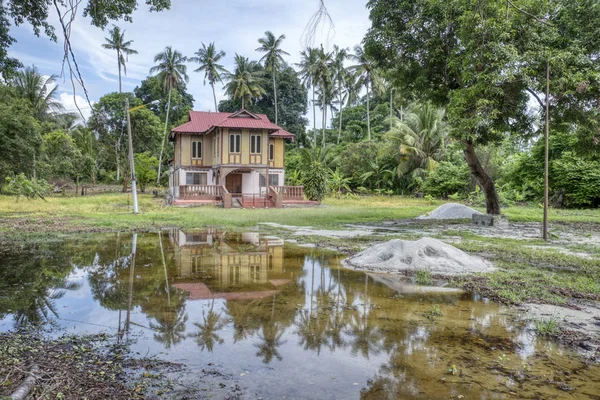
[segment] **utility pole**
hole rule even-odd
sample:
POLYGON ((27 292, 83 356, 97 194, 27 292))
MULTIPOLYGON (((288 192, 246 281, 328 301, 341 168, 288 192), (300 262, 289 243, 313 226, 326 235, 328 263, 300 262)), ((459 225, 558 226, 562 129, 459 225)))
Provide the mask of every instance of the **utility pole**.
POLYGON ((127 129, 128 133, 129 155, 129 159, 131 174, 131 185, 133 204, 133 213, 136 214, 139 212, 138 208, 137 189, 135 172, 134 165, 133 147, 132 142, 132 137, 130 116, 129 101, 126 97, 126 103, 127 129))
POLYGON ((550 83, 550 68, 549 57, 546 64, 546 91, 545 112, 546 116, 545 127, 545 154, 544 177, 544 199, 543 222, 543 238, 546 242, 549 238, 548 229, 549 186, 549 126, 550 122, 549 105, 549 99, 550 91, 549 87, 550 83))

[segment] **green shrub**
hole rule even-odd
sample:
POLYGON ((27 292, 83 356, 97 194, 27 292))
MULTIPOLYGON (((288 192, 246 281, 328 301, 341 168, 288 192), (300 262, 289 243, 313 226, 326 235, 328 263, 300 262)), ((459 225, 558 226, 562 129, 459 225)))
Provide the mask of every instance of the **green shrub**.
POLYGON ((326 195, 328 190, 328 181, 330 170, 319 161, 313 161, 303 173, 303 177, 304 193, 309 200, 314 201, 321 202, 326 195))
POLYGON ((570 152, 565 152, 560 159, 556 160, 552 163, 553 187, 553 191, 564 194, 563 204, 568 207, 595 206, 600 206, 600 162, 586 160, 570 152))
POLYGON ((23 196, 29 199, 41 198, 42 199, 52 190, 52 186, 42 179, 29 179, 21 172, 20 174, 14 177, 6 177, 6 182, 3 188, 4 193, 18 197, 17 199, 23 196))
POLYGON ((146 186, 153 183, 157 181, 157 171, 159 162, 157 158, 153 156, 148 152, 144 153, 139 153, 134 155, 135 168, 137 181, 140 187, 141 192, 145 192, 146 186))
POLYGON ((448 196, 456 194, 463 198, 467 196, 471 187, 471 181, 469 167, 465 163, 458 165, 444 161, 439 163, 436 169, 428 175, 423 184, 423 191, 426 195, 430 195, 436 198, 448 198, 448 196))

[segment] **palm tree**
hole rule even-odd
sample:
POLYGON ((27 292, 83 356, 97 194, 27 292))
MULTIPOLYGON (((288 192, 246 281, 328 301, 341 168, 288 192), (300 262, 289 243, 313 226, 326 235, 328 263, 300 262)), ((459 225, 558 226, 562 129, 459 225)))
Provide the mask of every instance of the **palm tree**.
POLYGON ((227 70, 223 66, 217 63, 227 54, 223 51, 217 51, 213 42, 206 46, 203 42, 201 48, 195 53, 196 57, 192 57, 188 60, 201 64, 194 72, 205 72, 204 83, 205 85, 207 80, 212 88, 215 110, 218 111, 218 109, 214 85, 218 81, 222 82, 221 74, 227 73, 227 70))
POLYGON ((383 150, 387 155, 396 157, 399 162, 397 171, 399 176, 410 174, 414 177, 424 178, 427 173, 435 169, 438 163, 445 156, 445 144, 450 131, 448 123, 444 120, 445 114, 444 109, 438 108, 429 103, 415 104, 410 105, 402 121, 397 118, 393 119, 392 128, 385 136, 386 145, 383 150))
POLYGON ((38 117, 43 120, 64 112, 64 106, 56 99, 58 87, 54 84, 58 76, 52 75, 47 78, 41 75, 37 68, 33 65, 17 72, 13 79, 13 83, 19 95, 29 101, 38 117))
POLYGON ((264 62, 265 68, 272 76, 274 94, 275 112, 275 125, 278 125, 278 108, 276 84, 276 74, 284 61, 282 56, 290 54, 279 48, 286 35, 280 35, 277 39, 271 31, 265 31, 265 38, 260 38, 258 41, 261 46, 255 50, 257 51, 267 53, 258 61, 264 62))
POLYGON ((379 76, 377 72, 377 67, 376 62, 365 53, 362 47, 357 45, 354 49, 355 54, 350 54, 349 57, 358 63, 348 68, 354 74, 357 79, 357 85, 360 87, 365 86, 367 91, 367 118, 368 138, 369 142, 371 140, 370 117, 370 88, 374 86, 379 90, 379 76))
POLYGON ((134 54, 138 54, 138 52, 130 47, 133 42, 133 40, 125 41, 124 37, 125 31, 121 32, 119 26, 113 25, 113 28, 109 32, 110 37, 105 38, 106 43, 102 44, 103 49, 116 50, 117 54, 119 81, 119 94, 122 90, 121 67, 123 70, 124 74, 126 74, 126 69, 125 60, 127 55, 134 54))
POLYGON ((331 105, 332 100, 334 96, 333 73, 333 53, 324 51, 323 47, 321 46, 317 53, 317 61, 315 69, 315 76, 319 89, 320 99, 319 99, 322 109, 322 146, 325 146, 325 136, 327 117, 327 107, 331 105))
POLYGON ((263 73, 260 69, 259 65, 254 61, 250 62, 246 57, 236 54, 235 59, 235 68, 233 73, 228 73, 226 78, 229 82, 225 85, 225 89, 230 98, 241 100, 242 109, 244 109, 246 102, 250 102, 254 99, 262 97, 266 92, 263 86, 264 82, 263 73))
POLYGON ((300 68, 299 74, 302 79, 302 83, 306 89, 307 88, 312 87, 313 122, 313 143, 316 144, 316 113, 315 90, 317 77, 316 75, 318 55, 318 49, 314 48, 309 48, 301 52, 301 62, 295 65, 300 68))
POLYGON ((349 94, 347 82, 350 75, 344 65, 345 60, 348 58, 348 50, 345 48, 340 48, 336 45, 334 45, 332 68, 333 69, 334 79, 337 85, 337 89, 339 110, 339 122, 337 143, 339 144, 341 136, 342 124, 342 118, 344 102, 343 96, 349 94))
POLYGON ((178 50, 173 50, 171 46, 167 46, 164 51, 155 55, 154 60, 158 64, 150 69, 150 74, 158 73, 159 78, 162 82, 164 92, 168 92, 168 98, 165 123, 164 131, 159 160, 157 184, 160 182, 162 161, 165 140, 167 135, 167 131, 171 98, 172 89, 180 86, 188 82, 189 78, 187 74, 187 68, 185 64, 186 58, 178 50))

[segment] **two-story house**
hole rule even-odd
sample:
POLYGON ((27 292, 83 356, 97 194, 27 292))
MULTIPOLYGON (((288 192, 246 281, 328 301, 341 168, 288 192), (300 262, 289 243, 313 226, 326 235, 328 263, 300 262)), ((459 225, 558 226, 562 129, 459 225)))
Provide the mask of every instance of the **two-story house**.
POLYGON ((284 187, 285 171, 284 167, 285 151, 285 141, 294 139, 293 134, 270 122, 266 115, 251 113, 245 109, 234 113, 190 111, 188 122, 173 129, 169 137, 170 141, 174 142, 174 155, 170 170, 169 187, 169 196, 174 204, 184 204, 198 202, 208 202, 221 203, 227 208, 232 206, 253 207, 280 207, 286 202, 303 201, 303 192, 301 187, 284 187))

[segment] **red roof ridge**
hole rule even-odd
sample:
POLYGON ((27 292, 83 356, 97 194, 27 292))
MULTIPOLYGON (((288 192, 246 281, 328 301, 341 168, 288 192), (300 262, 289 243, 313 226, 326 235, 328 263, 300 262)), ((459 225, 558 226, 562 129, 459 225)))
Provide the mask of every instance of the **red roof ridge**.
POLYGON ((266 114, 256 114, 242 108, 234 113, 223 112, 189 111, 187 122, 172 129, 169 137, 172 141, 177 133, 202 134, 206 134, 219 127, 224 128, 251 129, 265 129, 269 131, 270 136, 293 139, 294 135, 286 131, 279 126, 271 122, 266 114), (246 113, 249 117, 237 117, 246 113))

